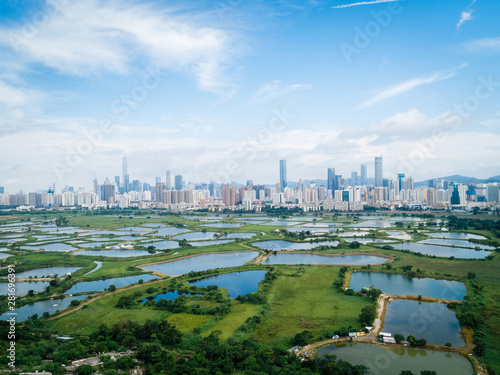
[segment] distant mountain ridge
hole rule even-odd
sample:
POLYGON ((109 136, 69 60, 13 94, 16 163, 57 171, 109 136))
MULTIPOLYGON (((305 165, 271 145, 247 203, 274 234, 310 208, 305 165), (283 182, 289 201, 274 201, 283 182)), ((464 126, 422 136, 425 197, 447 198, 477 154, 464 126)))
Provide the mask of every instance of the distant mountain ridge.
MULTIPOLYGON (((478 179, 478 178, 459 175, 450 175, 452 176, 441 177, 437 178, 447 181, 459 183, 464 184, 476 184, 483 183, 500 182, 500 175, 495 176, 485 179, 478 179)), ((415 186, 427 186, 430 180, 426 180, 415 183, 415 186)))

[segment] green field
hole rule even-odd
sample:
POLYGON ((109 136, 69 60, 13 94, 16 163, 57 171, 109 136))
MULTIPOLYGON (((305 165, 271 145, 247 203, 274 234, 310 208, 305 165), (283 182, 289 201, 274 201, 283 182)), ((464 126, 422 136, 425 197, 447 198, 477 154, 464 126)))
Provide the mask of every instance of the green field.
POLYGON ((351 296, 347 296, 339 292, 332 284, 338 276, 339 267, 324 267, 304 266, 302 271, 297 275, 296 269, 292 270, 284 270, 283 274, 274 282, 268 297, 270 308, 266 312, 264 321, 258 328, 255 333, 257 340, 263 343, 289 345, 290 337, 305 330, 311 331, 315 336, 327 332, 332 332, 342 326, 346 328, 350 326, 360 328, 358 316, 362 308, 369 303, 367 299, 351 296))
MULTIPOLYGON (((214 332, 220 331, 220 340, 253 338, 261 344, 289 348, 295 335, 306 330, 311 332, 313 339, 322 340, 341 327, 352 329, 362 328, 358 316, 362 308, 371 302, 364 297, 346 295, 331 284, 338 279, 339 266, 276 266, 280 273, 264 292, 261 285, 259 291, 266 295, 267 302, 251 304, 228 299, 223 292, 224 300, 231 308, 225 315, 195 314, 183 312, 175 313, 146 307, 120 308, 115 306, 121 297, 134 294, 137 300, 159 293, 163 290, 182 287, 187 288, 186 277, 150 283, 107 295, 70 314, 51 320, 40 320, 40 324, 52 332, 62 335, 89 335, 101 324, 111 325, 127 320, 143 323, 150 319, 156 321, 166 318, 188 338, 198 335, 205 337, 214 332), (250 327, 246 322, 250 317, 258 317, 260 323, 250 327), (153 286, 155 292, 145 292, 153 286)), ((77 282, 140 274, 145 272, 135 266, 204 253, 225 251, 262 250, 252 247, 251 242, 275 239, 298 241, 298 238, 274 232, 281 227, 250 224, 235 228, 216 228, 206 227, 207 222, 188 220, 179 216, 135 217, 125 214, 120 218, 95 215, 66 214, 67 225, 110 230, 149 223, 161 223, 193 231, 242 232, 252 232, 258 234, 252 238, 221 245, 194 247, 187 246, 153 255, 135 258, 114 258, 79 256, 70 253, 50 252, 19 252, 12 244, 7 247, 16 256, 9 258, 9 263, 15 262, 18 271, 47 266, 79 266, 84 268, 73 274, 72 280, 67 280, 51 291, 55 294, 60 293, 69 285, 77 282), (95 267, 94 260, 104 261, 102 268, 87 276, 82 275, 95 267)), ((365 267, 351 267, 349 271, 362 269, 381 270, 385 272, 405 273, 402 267, 409 267, 419 276, 443 277, 466 282, 475 310, 481 312, 481 324, 479 329, 487 345, 487 350, 481 358, 492 368, 500 373, 500 266, 500 253, 493 252, 491 259, 469 260, 441 258, 434 258, 413 253, 362 245, 352 249, 349 244, 341 239, 341 247, 313 251, 322 254, 344 254, 348 253, 379 254, 394 257, 389 269, 384 265, 365 267), (466 278, 471 272, 475 275, 474 283, 480 286, 475 290, 471 289, 472 282, 466 278)), ((333 217, 333 214, 317 216, 317 222, 339 221, 349 223, 360 221, 354 215, 333 217)), ((491 241, 500 241, 499 231, 469 228, 466 232, 485 235, 491 241)), ((219 304, 203 296, 194 298, 188 305, 198 305, 203 308, 213 308, 219 304)), ((404 228, 384 228, 402 230, 415 236, 414 240, 426 238, 425 232, 414 234, 419 225, 410 223, 411 229, 406 228, 406 222, 404 228)), ((247 265, 239 268, 221 270, 217 272, 232 272, 239 270, 272 268, 268 266, 247 265)), ((19 298, 20 304, 49 296, 19 298)), ((371 233, 378 238, 388 238, 378 228, 371 233)), ((39 214, 27 214, 21 218, 40 218, 39 214)), ((30 237, 24 244, 28 245, 36 239, 30 237)), ((222 222, 235 222, 236 216, 222 222)), ((0 307, 6 307, 3 299, 0 307)), ((146 239, 138 236, 137 241, 146 239)), ((317 238, 311 235, 307 240, 317 238)), ((48 218, 56 216, 47 214, 48 218)))

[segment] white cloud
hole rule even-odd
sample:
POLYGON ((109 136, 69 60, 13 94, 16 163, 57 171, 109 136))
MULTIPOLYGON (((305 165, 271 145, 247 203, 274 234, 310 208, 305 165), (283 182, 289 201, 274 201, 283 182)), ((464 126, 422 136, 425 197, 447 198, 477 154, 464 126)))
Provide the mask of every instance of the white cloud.
POLYGON ((469 10, 471 11, 463 11, 461 14, 461 16, 459 21, 457 24, 457 29, 461 29, 460 28, 465 22, 470 21, 473 19, 472 16, 473 10, 469 10))
POLYGON ((304 90, 308 90, 312 88, 312 85, 308 84, 296 84, 284 85, 280 80, 275 80, 270 83, 266 83, 260 87, 256 94, 251 98, 251 101, 260 101, 269 100, 279 96, 285 95, 294 92, 304 90))
POLYGON ((26 89, 16 88, 0 80, 0 102, 8 107, 22 107, 27 105, 35 101, 39 101, 46 97, 46 95, 39 91, 31 89, 26 89))
POLYGON ((402 1, 400 0, 374 0, 372 1, 365 1, 354 3, 342 5, 334 6, 333 5, 332 9, 339 9, 357 6, 364 5, 370 5, 384 3, 399 1, 402 1))
POLYGON ((378 102, 386 99, 392 97, 408 92, 414 89, 419 86, 433 83, 439 81, 445 80, 450 78, 456 75, 457 70, 464 68, 468 64, 463 64, 459 66, 448 71, 441 72, 437 72, 427 76, 423 76, 415 78, 405 81, 399 83, 379 93, 359 104, 359 108, 364 108, 372 105, 378 102))
POLYGON ((476 51, 485 50, 500 51, 500 37, 496 37, 498 38, 487 38, 475 40, 467 43, 462 44, 462 47, 467 51, 476 51))
MULTIPOLYGON (((10 27, 3 26, 0 30, 0 43, 12 46, 29 60, 38 62, 67 74, 76 75, 98 74, 105 72, 125 74, 132 68, 132 61, 137 60, 141 61, 146 65, 153 65, 181 72, 186 71, 197 79, 200 89, 217 92, 226 86, 220 74, 221 68, 235 53, 231 35, 220 29, 202 26, 173 11, 157 9, 153 6, 118 0, 108 2, 99 0, 69 2, 64 5, 58 5, 57 11, 45 11, 46 22, 38 26, 32 25, 31 20, 37 16, 27 17, 23 24, 10 27), (32 27, 30 34, 26 32, 28 26, 32 27)), ((56 4, 47 0, 46 9, 56 4)))

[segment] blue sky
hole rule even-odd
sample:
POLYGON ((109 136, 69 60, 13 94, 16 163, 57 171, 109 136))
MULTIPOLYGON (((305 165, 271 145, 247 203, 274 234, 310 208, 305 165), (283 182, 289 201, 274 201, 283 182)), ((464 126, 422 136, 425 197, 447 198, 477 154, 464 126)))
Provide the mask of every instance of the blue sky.
POLYGON ((101 181, 121 174, 121 158, 127 154, 131 178, 151 182, 168 169, 192 182, 203 181, 277 183, 280 159, 287 159, 289 180, 325 178, 328 166, 347 177, 363 163, 368 163, 368 174, 373 176, 373 157, 384 155, 384 176, 394 178, 399 171, 418 179, 458 174, 484 178, 500 174, 500 35, 498 2, 493 0, 391 1, 313 0, 307 1, 217 0, 189 2, 185 1, 63 0, 37 1, 7 0, 0 5, 0 159, 0 184, 8 191, 44 189, 52 183, 90 188, 95 175, 101 181))

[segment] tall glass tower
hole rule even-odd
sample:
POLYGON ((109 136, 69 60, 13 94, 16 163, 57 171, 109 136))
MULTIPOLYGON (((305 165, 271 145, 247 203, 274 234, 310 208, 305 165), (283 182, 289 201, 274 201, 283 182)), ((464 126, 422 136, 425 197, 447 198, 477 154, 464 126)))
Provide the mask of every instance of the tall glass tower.
POLYGON ((286 160, 284 159, 282 160, 280 160, 280 183, 281 191, 283 191, 287 186, 287 179, 286 160))
POLYGON ((382 157, 375 157, 375 187, 383 187, 383 172, 382 157))

